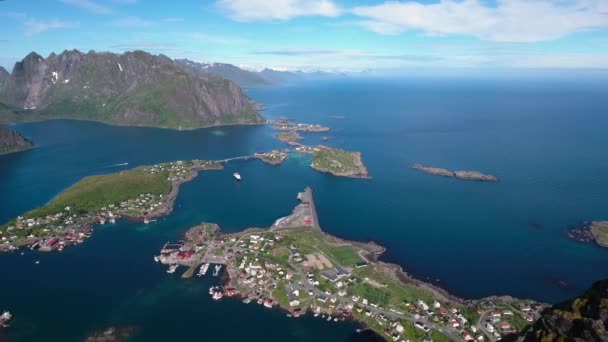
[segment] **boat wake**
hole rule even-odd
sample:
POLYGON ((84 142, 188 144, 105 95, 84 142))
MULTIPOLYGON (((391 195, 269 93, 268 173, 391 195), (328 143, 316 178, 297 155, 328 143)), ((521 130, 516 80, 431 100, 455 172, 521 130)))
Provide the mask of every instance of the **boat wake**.
POLYGON ((123 162, 125 163, 120 163, 116 164, 103 167, 101 168, 111 168, 113 167, 126 166, 130 164, 127 162, 123 162))

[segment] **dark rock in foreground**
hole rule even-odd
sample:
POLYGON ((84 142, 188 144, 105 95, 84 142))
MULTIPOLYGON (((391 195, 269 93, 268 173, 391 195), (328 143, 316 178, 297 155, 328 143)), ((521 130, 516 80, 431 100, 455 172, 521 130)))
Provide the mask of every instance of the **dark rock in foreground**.
POLYGON ((608 279, 595 283, 590 290, 586 291, 582 296, 573 299, 556 305, 543 311, 542 316, 534 325, 513 340, 526 341, 608 341, 608 279))

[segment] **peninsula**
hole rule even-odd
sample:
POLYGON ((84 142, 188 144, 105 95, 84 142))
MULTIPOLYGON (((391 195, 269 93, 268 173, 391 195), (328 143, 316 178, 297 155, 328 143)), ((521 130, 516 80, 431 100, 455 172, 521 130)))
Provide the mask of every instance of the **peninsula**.
POLYGON ((297 195, 300 202, 289 216, 277 219, 271 227, 263 229, 253 228, 235 234, 222 234, 217 224, 203 223, 188 230, 182 242, 165 244, 155 260, 170 267, 167 273, 174 273, 181 266, 188 268, 181 276, 188 279, 197 271, 199 277, 205 276, 212 265, 214 277, 224 270, 223 285, 210 288, 210 295, 215 299, 240 295, 244 303, 256 302, 267 308, 282 308, 291 318, 307 314, 330 321, 350 319, 357 320, 388 340, 397 341, 431 339, 435 341, 457 341, 475 339, 496 340, 502 336, 520 331, 540 317, 539 313, 544 305, 528 300, 520 300, 508 297, 495 297, 469 301, 464 301, 433 285, 416 280, 404 272, 399 266, 377 260, 386 249, 374 243, 362 243, 340 239, 323 232, 320 228, 311 188, 297 195))
POLYGON ((200 170, 219 170, 224 168, 219 162, 195 160, 185 162, 181 161, 159 164, 147 167, 139 167, 131 170, 105 175, 86 177, 63 192, 44 206, 28 212, 5 224, 0 227, 0 252, 14 250, 26 246, 43 251, 63 250, 67 246, 82 243, 85 238, 90 237, 93 225, 98 224, 112 223, 121 218, 147 223, 156 218, 171 213, 180 185, 195 178, 200 170))
POLYGON ((492 182, 499 182, 498 178, 494 176, 481 173, 477 171, 451 171, 447 169, 428 166, 422 165, 417 163, 412 165, 412 168, 434 175, 446 177, 451 177, 466 180, 472 180, 492 182))

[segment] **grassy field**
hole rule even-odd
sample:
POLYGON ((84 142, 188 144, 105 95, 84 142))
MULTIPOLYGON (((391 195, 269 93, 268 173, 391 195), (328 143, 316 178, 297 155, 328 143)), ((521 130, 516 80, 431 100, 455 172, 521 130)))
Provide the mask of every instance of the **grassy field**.
POLYGON ((323 246, 322 250, 335 260, 336 260, 338 264, 345 266, 352 266, 357 263, 362 261, 361 257, 357 253, 353 247, 345 245, 346 246, 323 246))
POLYGON ((62 211, 65 207, 69 206, 78 212, 86 212, 99 209, 110 204, 115 204, 121 201, 134 198, 143 193, 149 193, 157 195, 170 193, 171 187, 171 183, 167 178, 169 173, 158 173, 153 175, 147 172, 142 168, 137 168, 129 171, 105 175, 86 177, 63 192, 46 205, 40 208, 32 210, 24 215, 26 217, 39 217, 44 216, 62 211))
POLYGON ((352 266, 356 263, 362 261, 361 257, 357 253, 355 248, 349 245, 341 245, 337 246, 328 242, 326 237, 319 232, 307 231, 300 232, 295 232, 289 235, 293 240, 288 241, 294 244, 302 254, 308 254, 318 252, 320 252, 326 256, 332 263, 344 266, 352 266))
POLYGON ((389 302, 390 303, 396 306, 404 308, 403 303, 404 300, 414 304, 419 298, 429 303, 433 302, 434 296, 430 293, 414 286, 403 284, 395 280, 390 276, 380 272, 378 272, 372 268, 368 267, 354 269, 352 273, 363 279, 367 278, 372 279, 381 284, 386 284, 386 287, 377 289, 388 294, 389 302))

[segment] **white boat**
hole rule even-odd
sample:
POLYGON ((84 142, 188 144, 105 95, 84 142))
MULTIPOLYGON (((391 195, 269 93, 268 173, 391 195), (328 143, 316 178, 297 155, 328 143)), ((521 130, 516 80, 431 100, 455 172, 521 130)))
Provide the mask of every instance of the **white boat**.
POLYGON ((35 264, 39 264, 40 262, 41 261, 37 260, 36 259, 35 264))
POLYGON ((214 269, 213 276, 218 276, 219 273, 222 267, 222 265, 218 265, 220 264, 216 265, 214 269))
POLYGON ((171 274, 175 272, 179 265, 175 264, 173 265, 171 265, 167 271, 167 273, 171 274))
POLYGON ((159 262, 159 260, 158 256, 154 256, 154 258, 155 262, 159 262))
POLYGON ((241 175, 239 173, 235 172, 233 175, 236 180, 239 181, 241 180, 241 175))
POLYGON ((328 316, 327 321, 331 321, 332 317, 330 316, 328 316))
POLYGON ((204 263, 200 268, 198 274, 196 275, 200 277, 205 275, 209 267, 209 265, 208 263, 204 263))

